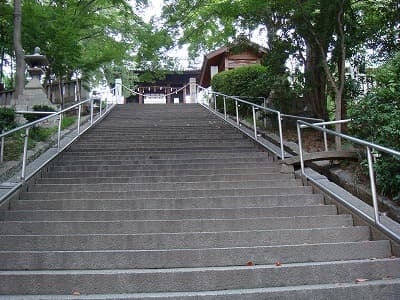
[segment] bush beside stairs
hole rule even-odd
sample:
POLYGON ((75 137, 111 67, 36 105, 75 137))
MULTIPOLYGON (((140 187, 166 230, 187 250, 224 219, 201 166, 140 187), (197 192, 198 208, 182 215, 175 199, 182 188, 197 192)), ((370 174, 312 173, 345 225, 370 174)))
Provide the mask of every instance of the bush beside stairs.
POLYGON ((0 227, 0 299, 331 299, 400 299, 400 259, 392 256, 390 240, 370 240, 370 229, 365 226, 354 226, 351 215, 339 215, 335 205, 325 205, 323 197, 295 178, 293 172, 283 172, 278 162, 240 133, 198 105, 123 105, 115 108, 103 121, 87 132, 22 191, 18 199, 11 202, 9 210, 2 212, 0 227))

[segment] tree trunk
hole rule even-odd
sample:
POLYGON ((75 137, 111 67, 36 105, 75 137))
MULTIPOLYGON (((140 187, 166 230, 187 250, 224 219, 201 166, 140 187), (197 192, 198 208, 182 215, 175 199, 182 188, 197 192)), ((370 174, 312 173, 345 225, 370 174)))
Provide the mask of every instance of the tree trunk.
POLYGON ((24 86, 24 75, 25 69, 24 52, 22 47, 21 38, 21 25, 22 17, 21 0, 14 0, 14 23, 13 38, 14 46, 16 61, 16 76, 15 87, 14 98, 16 99, 23 94, 24 86))
POLYGON ((2 83, 4 75, 4 60, 5 52, 4 48, 1 49, 0 66, 0 83, 2 83))
POLYGON ((321 119, 327 120, 328 116, 327 112, 326 93, 326 84, 327 82, 325 72, 321 64, 322 57, 319 49, 308 44, 307 47, 307 51, 305 69, 305 85, 307 88, 305 95, 306 102, 314 117, 323 118, 321 119))
POLYGON ((63 85, 62 77, 60 75, 59 82, 59 91, 61 106, 61 110, 65 109, 64 108, 64 100, 63 85))

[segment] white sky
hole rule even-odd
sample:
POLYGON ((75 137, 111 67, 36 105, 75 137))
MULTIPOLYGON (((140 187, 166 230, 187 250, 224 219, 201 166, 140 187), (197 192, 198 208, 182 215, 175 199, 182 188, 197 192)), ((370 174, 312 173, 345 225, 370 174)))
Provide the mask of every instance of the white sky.
POLYGON ((152 16, 155 16, 160 17, 162 10, 163 4, 163 0, 149 0, 149 5, 147 9, 145 11, 144 17, 145 21, 149 21, 152 16))

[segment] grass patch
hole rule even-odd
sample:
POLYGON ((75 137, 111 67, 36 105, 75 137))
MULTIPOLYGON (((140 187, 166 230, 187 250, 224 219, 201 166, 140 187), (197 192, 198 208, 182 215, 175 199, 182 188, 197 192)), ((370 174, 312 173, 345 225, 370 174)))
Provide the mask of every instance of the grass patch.
MULTIPOLYGON (((24 141, 24 134, 25 130, 20 130, 22 131, 17 132, 12 135, 5 138, 4 153, 4 161, 15 161, 20 159, 23 153, 24 141)), ((50 127, 42 127, 40 126, 34 127, 29 130, 28 149, 32 149, 39 142, 44 142, 49 140, 53 136, 57 133, 58 129, 58 125, 50 127)), ((61 126, 62 130, 66 129, 73 125, 76 121, 77 117, 73 116, 67 116, 62 119, 61 126)))

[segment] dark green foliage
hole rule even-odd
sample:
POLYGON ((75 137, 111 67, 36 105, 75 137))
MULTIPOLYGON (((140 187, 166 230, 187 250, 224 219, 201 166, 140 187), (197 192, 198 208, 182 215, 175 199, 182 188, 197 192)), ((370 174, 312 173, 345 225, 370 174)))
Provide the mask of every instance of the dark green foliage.
MULTIPOLYGON (((270 88, 268 82, 270 75, 268 68, 260 65, 250 65, 222 72, 215 75, 212 79, 211 83, 213 90, 227 95, 242 96, 249 98, 243 98, 243 100, 259 104, 263 103, 262 99, 257 97, 263 97, 267 98, 270 92, 270 88)), ((229 113, 235 113, 235 103, 230 99, 227 103, 227 109, 229 113)), ((240 112, 245 115, 251 112, 251 108, 247 105, 241 105, 240 112)), ((218 109, 223 109, 223 100, 217 100, 218 109)))
MULTIPOLYGON (((264 99, 269 98, 272 102, 269 107, 285 113, 296 113, 296 106, 294 102, 298 99, 293 89, 290 85, 287 79, 287 75, 284 71, 278 72, 272 72, 272 66, 250 65, 226 71, 216 74, 212 79, 211 83, 213 90, 227 95, 242 96, 244 100, 261 105, 263 105, 264 99)), ((240 113, 245 116, 252 112, 248 105, 242 105, 240 108, 240 113)), ((227 109, 229 113, 235 113, 235 103, 231 100, 227 102, 227 109)), ((223 110, 223 101, 218 99, 217 106, 219 110, 223 110)))
POLYGON ((14 109, 5 107, 0 107, 0 134, 2 130, 6 131, 11 129, 15 127, 16 125, 15 119, 16 113, 14 109))
POLYGON ((37 142, 44 141, 45 141, 50 137, 54 130, 51 128, 33 127, 32 127, 29 132, 29 138, 37 142))
MULTIPOLYGON (((377 70, 376 75, 376 79, 378 84, 377 88, 358 103, 352 103, 348 112, 353 121, 350 128, 352 133, 363 139, 400 151, 400 52, 388 63, 377 70)), ((382 153, 378 158, 375 165, 377 184, 383 194, 394 197, 395 200, 400 200, 400 157, 395 158, 382 153)))
MULTIPOLYGON (((24 118, 30 123, 45 117, 49 115, 50 114, 24 114, 24 118)), ((34 111, 47 112, 55 112, 55 109, 52 107, 45 105, 36 105, 32 107, 34 111)))

